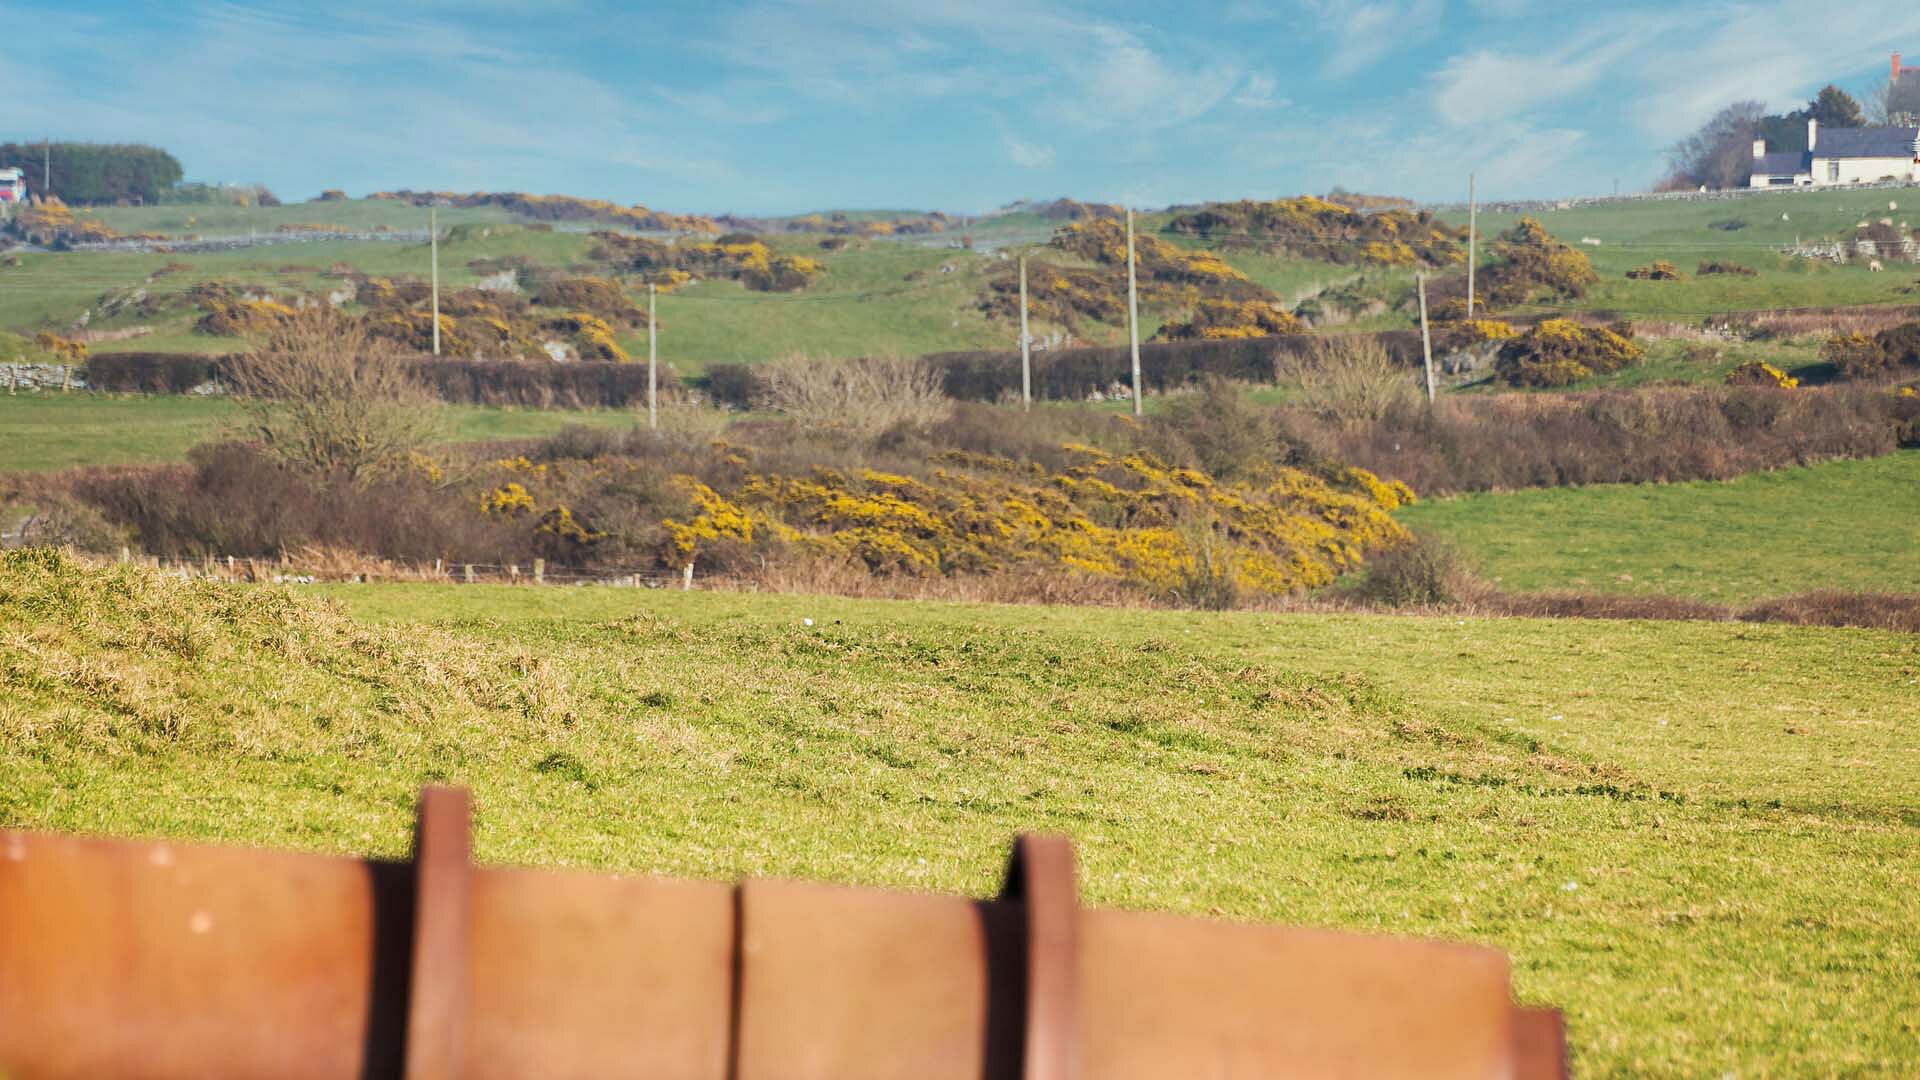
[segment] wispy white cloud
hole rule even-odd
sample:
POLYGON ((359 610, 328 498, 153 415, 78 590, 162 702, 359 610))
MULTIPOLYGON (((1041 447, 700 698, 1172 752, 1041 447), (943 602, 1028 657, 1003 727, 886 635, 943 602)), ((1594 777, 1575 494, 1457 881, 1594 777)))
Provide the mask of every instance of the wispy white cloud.
POLYGON ((1442 0, 1304 0, 1302 14, 1313 21, 1313 35, 1327 44, 1322 68, 1329 76, 1346 77, 1368 70, 1395 53, 1431 39, 1439 32, 1444 11, 1442 0))
POLYGON ((1036 169, 1047 168, 1055 162, 1056 153, 1051 147, 1027 142, 1007 136, 1004 141, 1008 157, 1014 164, 1026 169, 1036 169))

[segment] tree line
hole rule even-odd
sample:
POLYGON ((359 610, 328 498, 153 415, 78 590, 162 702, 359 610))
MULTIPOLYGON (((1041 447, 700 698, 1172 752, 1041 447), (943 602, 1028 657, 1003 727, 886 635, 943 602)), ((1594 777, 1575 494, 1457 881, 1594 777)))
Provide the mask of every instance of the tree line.
POLYGON ((27 174, 29 191, 42 195, 50 193, 71 205, 113 204, 123 201, 152 203, 171 191, 184 175, 179 161, 162 148, 136 144, 58 143, 0 143, 0 167, 21 167, 27 174))
POLYGON ((1679 190, 1698 187, 1729 188, 1745 187, 1751 174, 1754 140, 1764 140, 1768 152, 1800 153, 1807 150, 1807 122, 1814 119, 1822 128, 1851 128, 1867 126, 1912 126, 1920 116, 1920 78, 1901 81, 1889 80, 1870 96, 1866 107, 1839 86, 1830 84, 1822 88, 1804 107, 1781 113, 1770 113, 1763 101, 1739 100, 1721 109, 1699 129, 1667 150, 1670 172, 1660 189, 1679 190))

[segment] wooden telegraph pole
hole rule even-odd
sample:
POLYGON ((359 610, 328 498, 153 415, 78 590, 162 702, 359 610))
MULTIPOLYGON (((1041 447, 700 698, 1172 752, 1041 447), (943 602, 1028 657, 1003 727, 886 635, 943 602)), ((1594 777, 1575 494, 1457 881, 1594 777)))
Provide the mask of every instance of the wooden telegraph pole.
POLYGON ((441 341, 439 315, 439 294, 437 244, 437 206, 430 206, 430 235, 432 311, 432 354, 437 357, 441 354, 441 341))
POLYGON ((1137 314, 1137 294, 1133 216, 1132 208, 1128 207, 1126 214, 1128 304, 1133 404, 1133 412, 1135 416, 1143 415, 1142 383, 1137 314))
POLYGON ((1022 376, 1022 392, 1023 410, 1030 411, 1032 398, 1031 375, 1030 340, 1028 314, 1028 299, 1026 258, 1023 254, 1019 259, 1020 337, 1022 376))
POLYGON ((1424 274, 1417 274, 1423 348, 1426 395, 1430 405, 1435 401, 1436 391, 1429 324, 1428 320, 1424 274))
POLYGON ((1469 182, 1469 257, 1467 271, 1468 282, 1467 319, 1473 319, 1475 304, 1475 284, 1477 233, 1477 206, 1475 182, 1475 175, 1470 173, 1469 182))
POLYGON ((649 283, 648 330, 648 409, 650 430, 657 430, 657 326, 656 309, 657 287, 655 283, 649 283))

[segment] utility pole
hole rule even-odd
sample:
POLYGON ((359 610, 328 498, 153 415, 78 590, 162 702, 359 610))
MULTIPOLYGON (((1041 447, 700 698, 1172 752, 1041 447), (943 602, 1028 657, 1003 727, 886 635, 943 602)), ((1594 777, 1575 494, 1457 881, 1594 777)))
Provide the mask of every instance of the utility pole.
POLYGON ((439 312, 439 294, 437 244, 437 207, 430 207, 430 235, 432 298, 432 354, 438 358, 441 351, 439 312))
POLYGON ((648 328, 648 409, 650 430, 657 431, 657 349, 656 340, 657 330, 656 305, 657 289, 656 284, 649 282, 648 328))
POLYGON ((1143 415, 1142 382, 1138 327, 1133 211, 1129 205, 1126 212, 1127 266, 1129 325, 1133 403, 1133 412, 1135 416, 1143 415))
POLYGON ((1032 398, 1031 377, 1030 341, 1028 321, 1028 297, 1026 263, 1026 258, 1023 254, 1019 259, 1020 335, 1023 410, 1030 411, 1032 398))
POLYGON ((1430 330, 1428 320, 1425 284, 1425 274, 1417 274, 1423 349, 1426 393, 1430 406, 1434 403, 1436 395, 1435 379, 1432 355, 1430 330))
POLYGON ((43 141, 43 178, 42 195, 43 199, 51 194, 50 173, 50 136, 44 136, 43 141))
POLYGON ((1475 174, 1470 173, 1469 180, 1469 258, 1467 272, 1468 293, 1467 302, 1467 317, 1470 321, 1473 317, 1476 297, 1475 284, 1477 245, 1477 201, 1476 197, 1475 174))

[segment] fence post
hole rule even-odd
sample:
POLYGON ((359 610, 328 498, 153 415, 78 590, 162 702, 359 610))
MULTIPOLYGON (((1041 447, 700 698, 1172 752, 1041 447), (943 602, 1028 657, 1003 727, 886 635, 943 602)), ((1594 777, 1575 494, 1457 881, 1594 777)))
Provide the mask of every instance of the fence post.
POLYGON ((520 569, 518 564, 509 564, 508 570, 510 579, 516 582, 520 575, 520 569))
POLYGON ((543 584, 544 580, 545 562, 543 558, 536 558, 533 563, 533 579, 536 584, 543 584))
POLYGON ((434 568, 433 573, 436 578, 443 575, 443 566, 442 559, 436 558, 434 561, 434 568))
POLYGON ((475 581, 475 572, 473 564, 463 564, 463 574, 464 582, 472 585, 475 581))
POLYGON ((1417 276, 1424 365, 1426 398, 1431 406, 1436 396, 1431 340, 1427 309, 1424 273, 1417 276))
POLYGON ((131 559, 131 552, 128 546, 123 545, 119 550, 118 562, 121 564, 127 564, 131 559))
POLYGON ((694 570, 694 564, 690 562, 684 566, 683 577, 683 591, 692 589, 694 570))

